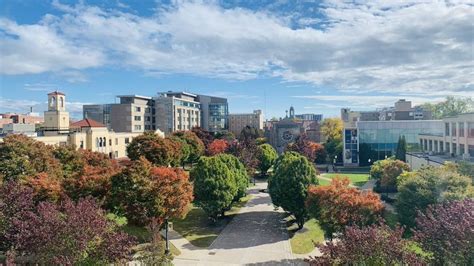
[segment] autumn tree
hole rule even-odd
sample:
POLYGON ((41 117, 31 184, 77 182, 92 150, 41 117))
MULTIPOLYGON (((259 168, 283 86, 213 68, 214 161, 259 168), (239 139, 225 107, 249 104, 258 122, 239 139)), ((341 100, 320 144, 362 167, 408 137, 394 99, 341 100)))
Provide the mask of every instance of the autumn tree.
POLYGON ((294 151, 300 153, 300 154, 305 156, 310 162, 315 162, 315 159, 316 161, 318 155, 321 156, 326 156, 324 150, 324 146, 322 146, 322 145, 309 140, 305 133, 301 135, 302 136, 297 137, 296 141, 287 146, 287 151, 294 151))
POLYGON ((263 137, 263 131, 260 129, 250 126, 247 125, 241 130, 239 138, 240 141, 247 142, 254 141, 259 138, 263 137))
POLYGON ((278 158, 275 164, 273 175, 269 177, 268 184, 269 193, 271 197, 273 204, 278 207, 282 207, 286 211, 294 215, 299 229, 303 227, 306 215, 305 201, 307 197, 308 186, 319 183, 316 177, 317 173, 313 165, 303 156, 295 152, 286 152, 278 158))
POLYGON ((18 255, 31 260, 31 262, 47 265, 74 265, 78 264, 87 265, 108 264, 122 262, 126 262, 131 259, 131 248, 135 243, 133 238, 117 229, 117 225, 109 221, 104 213, 92 199, 80 199, 76 204, 67 198, 59 205, 48 202, 41 202, 33 211, 29 211, 20 219, 14 218, 12 222, 14 229, 13 234, 7 235, 12 244, 10 256, 18 255))
POLYGON ((199 127, 193 127, 191 131, 202 141, 204 145, 206 150, 207 150, 209 145, 215 138, 212 133, 199 127))
POLYGON ((153 167, 143 156, 120 173, 112 177, 112 186, 109 199, 107 203, 108 208, 115 212, 128 218, 131 223, 139 225, 145 225, 150 223, 154 219, 162 223, 165 218, 181 218, 187 213, 189 205, 193 198, 192 191, 192 186, 186 173, 181 169, 177 168, 153 167))
POLYGON ((181 149, 179 143, 168 138, 163 138, 156 134, 152 132, 146 132, 142 135, 138 136, 134 138, 127 147, 127 153, 128 157, 132 160, 137 160, 143 155, 147 160, 156 165, 163 166, 168 166, 174 162, 179 161, 181 149))
POLYGON ((425 265, 426 259, 416 251, 410 241, 403 238, 403 229, 398 227, 393 230, 386 225, 382 224, 379 225, 375 224, 365 227, 351 226, 346 228, 344 232, 338 239, 338 241, 329 241, 324 244, 320 244, 317 246, 322 254, 321 256, 311 258, 307 261, 311 266, 322 265, 425 265))
POLYGON ((220 155, 210 157, 201 157, 197 164, 191 171, 191 176, 194 181, 194 191, 195 199, 194 203, 205 211, 208 216, 213 220, 216 221, 219 215, 224 215, 224 213, 231 205, 238 191, 238 186, 231 170, 225 161, 220 158, 220 155))
POLYGON ((216 140, 217 139, 220 139, 225 140, 229 143, 234 141, 235 139, 236 141, 236 136, 231 132, 227 130, 223 130, 223 131, 216 132, 214 136, 216 140))
POLYGON ((188 157, 187 163, 192 164, 196 162, 203 155, 205 151, 205 147, 203 142, 199 139, 197 135, 191 131, 179 131, 173 133, 173 136, 180 138, 186 142, 190 147, 190 153, 188 157))
POLYGON ((189 145, 187 141, 182 138, 175 136, 170 136, 169 139, 179 146, 179 155, 175 156, 173 156, 173 160, 170 164, 175 167, 179 166, 183 166, 184 168, 185 164, 189 161, 190 154, 191 156, 192 149, 191 145, 189 145))
POLYGON ((421 245, 423 249, 432 253, 434 257, 436 265, 474 265, 474 199, 465 199, 458 201, 450 201, 435 205, 430 205, 425 212, 419 212, 416 221, 416 228, 414 232, 415 238, 421 245))
POLYGON ((332 180, 330 185, 326 186, 311 186, 308 190, 308 195, 306 203, 307 208, 310 215, 318 220, 320 224, 331 239, 333 234, 342 232, 346 226, 356 225, 361 226, 365 226, 373 223, 377 221, 382 213, 383 205, 378 195, 369 191, 362 191, 356 188, 350 186, 350 180, 347 178, 342 179, 337 177, 332 180))
POLYGON ((342 160, 342 139, 343 123, 340 118, 325 118, 321 126, 321 132, 326 140, 324 144, 325 149, 330 161, 337 156, 342 160))
POLYGON ((227 149, 229 145, 228 145, 227 141, 219 139, 216 139, 210 143, 207 149, 208 156, 209 155, 211 156, 216 155, 222 153, 224 153, 227 149))
POLYGON ((229 146, 227 152, 233 155, 239 159, 245 166, 249 175, 250 176, 254 176, 255 172, 259 165, 258 151, 258 147, 254 141, 247 141, 249 142, 242 141, 238 141, 234 140, 229 146))
POLYGON ((409 171, 410 169, 409 165, 403 161, 392 158, 388 158, 388 159, 376 161, 371 167, 370 174, 372 178, 377 180, 377 188, 384 191, 396 191, 397 187, 397 178, 405 171, 409 171))
POLYGON ((411 229, 415 224, 415 217, 419 211, 424 212, 429 205, 441 203, 448 200, 460 200, 474 197, 474 189, 471 178, 463 176, 446 166, 440 167, 429 166, 420 169, 414 172, 406 172, 399 177, 396 207, 399 219, 401 223, 411 229))
POLYGON ((271 145, 267 144, 263 144, 258 146, 258 159, 259 163, 258 167, 260 171, 261 175, 265 176, 270 168, 274 165, 275 162, 278 157, 278 155, 276 151, 271 145))

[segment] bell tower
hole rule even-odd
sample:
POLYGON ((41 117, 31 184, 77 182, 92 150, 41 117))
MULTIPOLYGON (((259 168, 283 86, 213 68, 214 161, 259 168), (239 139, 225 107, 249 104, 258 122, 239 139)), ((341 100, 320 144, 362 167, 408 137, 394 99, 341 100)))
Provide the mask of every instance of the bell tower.
POLYGON ((45 135, 52 135, 62 133, 69 133, 69 113, 67 112, 65 107, 66 103, 65 98, 65 94, 59 91, 55 91, 48 94, 48 111, 44 111, 44 128, 43 128, 45 135))

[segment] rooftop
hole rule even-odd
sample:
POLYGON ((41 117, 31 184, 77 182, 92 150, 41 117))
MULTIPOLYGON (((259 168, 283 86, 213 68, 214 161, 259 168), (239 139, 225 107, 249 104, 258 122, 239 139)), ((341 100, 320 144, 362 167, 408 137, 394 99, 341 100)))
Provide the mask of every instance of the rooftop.
POLYGON ((105 125, 101 123, 91 119, 87 118, 82 120, 73 123, 72 122, 71 127, 81 127, 79 128, 88 127, 106 127, 105 125))

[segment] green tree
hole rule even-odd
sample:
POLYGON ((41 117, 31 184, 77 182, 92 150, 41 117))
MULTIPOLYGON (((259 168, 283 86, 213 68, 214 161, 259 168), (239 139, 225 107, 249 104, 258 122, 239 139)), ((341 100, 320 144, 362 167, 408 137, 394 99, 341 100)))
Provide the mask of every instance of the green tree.
POLYGON ((187 141, 179 137, 175 136, 171 136, 170 139, 171 140, 177 143, 179 143, 180 153, 179 151, 180 155, 179 157, 177 156, 175 157, 175 161, 171 163, 174 166, 184 166, 189 160, 190 154, 191 156, 192 149, 191 145, 189 145, 187 141))
POLYGON ((405 162, 406 160, 406 156, 407 146, 405 136, 403 135, 404 136, 400 136, 397 145, 395 158, 401 161, 405 162))
POLYGON ((423 107, 431 111, 434 119, 441 119, 446 117, 455 116, 463 113, 474 112, 474 99, 470 97, 460 97, 448 96, 444 101, 434 104, 430 103, 426 103, 423 107))
POLYGON ((191 176, 194 181, 194 191, 195 199, 194 203, 205 211, 208 216, 215 222, 220 214, 223 216, 225 211, 230 207, 238 191, 238 186, 231 170, 225 162, 219 157, 223 155, 218 155, 216 156, 208 157, 202 156, 195 167, 191 170, 191 176))
POLYGON ((408 164, 400 160, 396 159, 392 157, 384 160, 380 160, 375 162, 371 167, 370 174, 372 178, 377 180, 377 189, 381 189, 385 191, 389 190, 394 192, 397 188, 397 178, 405 171, 411 170, 408 164))
POLYGON ((143 155, 147 160, 156 165, 167 166, 176 162, 180 160, 181 154, 180 155, 181 149, 179 142, 174 141, 168 138, 163 138, 156 134, 152 132, 146 132, 142 135, 138 136, 133 139, 127 147, 127 154, 130 159, 134 160, 138 160, 143 155))
POLYGON ((194 163, 204 154, 205 148, 203 141, 193 132, 191 131, 179 131, 174 133, 173 132, 173 136, 180 138, 188 144, 190 148, 190 152, 186 162, 192 164, 194 163))
POLYGON ((429 205, 443 202, 447 200, 461 200, 465 198, 470 198, 474 197, 474 188, 469 177, 463 176, 446 166, 438 167, 429 166, 414 172, 406 172, 399 177, 398 192, 396 207, 400 222, 404 225, 410 228, 415 225, 415 218, 418 211, 424 212, 429 205))
POLYGON ((308 186, 319 183, 316 176, 316 171, 312 163, 307 160, 307 158, 295 152, 287 152, 280 156, 274 166, 274 172, 268 181, 268 189, 274 205, 282 208, 295 216, 299 229, 303 227, 307 213, 306 212, 305 203, 307 196, 308 186))
POLYGON ((270 168, 272 167, 275 162, 278 156, 277 152, 276 151, 271 145, 267 144, 261 144, 263 145, 259 145, 258 153, 259 163, 259 168, 261 175, 265 176, 270 168))
POLYGON ((239 140, 246 142, 250 141, 254 141, 259 138, 263 137, 263 131, 260 129, 255 128, 250 126, 245 126, 241 131, 239 140))
POLYGON ((231 172, 237 186, 237 191, 233 201, 237 201, 246 195, 246 191, 249 185, 249 177, 246 169, 244 165, 240 162, 238 158, 232 155, 224 154, 219 154, 217 157, 225 163, 231 172))

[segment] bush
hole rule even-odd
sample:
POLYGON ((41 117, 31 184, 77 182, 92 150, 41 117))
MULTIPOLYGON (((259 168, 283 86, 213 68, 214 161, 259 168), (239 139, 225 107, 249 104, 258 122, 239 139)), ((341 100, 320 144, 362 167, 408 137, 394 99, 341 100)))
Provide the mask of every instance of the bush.
POLYGON ((277 159, 278 155, 276 151, 271 145, 267 144, 263 144, 259 146, 258 147, 258 157, 259 165, 258 167, 261 173, 261 175, 266 175, 268 171, 273 165, 277 159))
POLYGON ((318 184, 318 181, 316 177, 316 171, 312 163, 311 163, 303 156, 295 152, 285 152, 277 161, 274 168, 274 174, 268 179, 268 187, 271 198, 274 205, 282 208, 295 216, 299 229, 303 228, 304 223, 306 216, 305 201, 307 197, 307 191, 309 186, 313 184, 318 184))
POLYGON ((409 165, 404 162, 399 160, 395 160, 394 158, 388 158, 388 159, 376 161, 371 167, 370 173, 371 177, 378 180, 377 185, 377 190, 380 191, 387 192, 392 191, 396 192, 397 186, 397 178, 405 171, 410 171, 409 165))

